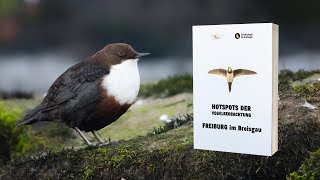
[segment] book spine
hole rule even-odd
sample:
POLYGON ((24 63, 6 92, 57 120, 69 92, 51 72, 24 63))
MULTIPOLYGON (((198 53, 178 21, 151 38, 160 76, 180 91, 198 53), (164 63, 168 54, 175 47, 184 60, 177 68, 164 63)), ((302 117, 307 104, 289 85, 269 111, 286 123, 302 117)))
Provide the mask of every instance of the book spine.
POLYGON ((279 47, 279 26, 275 24, 272 24, 272 71, 272 81, 273 79, 272 88, 272 136, 272 154, 274 154, 278 149, 278 67, 279 47))

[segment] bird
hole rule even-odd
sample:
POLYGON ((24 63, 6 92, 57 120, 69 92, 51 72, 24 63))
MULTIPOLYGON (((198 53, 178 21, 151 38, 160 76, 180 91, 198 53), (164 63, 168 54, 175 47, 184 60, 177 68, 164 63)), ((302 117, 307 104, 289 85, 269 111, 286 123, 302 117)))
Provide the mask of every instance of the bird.
POLYGON ((231 70, 233 69, 229 66, 227 70, 223 69, 213 69, 208 72, 210 74, 219 75, 223 76, 227 78, 228 85, 228 89, 230 93, 231 91, 232 83, 234 78, 244 75, 251 75, 258 74, 254 71, 245 69, 241 69, 231 70))
POLYGON ((98 146, 103 146, 108 144, 97 134, 97 131, 111 124, 124 114, 134 102, 138 94, 140 86, 140 78, 138 66, 138 60, 143 57, 151 53, 140 53, 134 50, 131 45, 124 43, 113 43, 106 46, 91 56, 85 59, 81 62, 72 66, 59 76, 50 87, 45 97, 41 103, 27 114, 18 122, 18 126, 34 124, 38 122, 47 121, 62 123, 68 127, 76 130, 88 146, 93 146, 93 144, 81 131, 91 132, 98 141, 98 146))
POLYGON ((215 40, 220 39, 224 36, 222 34, 215 32, 213 32, 211 36, 212 39, 215 40))

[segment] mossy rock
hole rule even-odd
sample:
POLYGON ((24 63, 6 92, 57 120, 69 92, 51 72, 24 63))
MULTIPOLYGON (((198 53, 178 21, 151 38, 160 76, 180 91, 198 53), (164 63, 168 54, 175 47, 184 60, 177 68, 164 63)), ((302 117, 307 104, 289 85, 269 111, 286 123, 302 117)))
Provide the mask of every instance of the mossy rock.
POLYGON ((299 94, 302 98, 303 97, 309 102, 318 106, 320 106, 320 81, 317 81, 311 84, 308 84, 298 85, 294 87, 295 92, 299 94))
POLYGON ((317 151, 310 153, 310 158, 307 159, 301 166, 298 171, 291 173, 288 179, 292 180, 299 179, 314 179, 312 180, 320 179, 320 149, 317 150, 317 151))
POLYGON ((302 100, 295 94, 290 92, 280 94, 281 100, 279 104, 279 151, 271 157, 238 154, 199 150, 193 150, 193 136, 192 123, 188 123, 176 129, 160 134, 152 135, 121 142, 100 148, 86 148, 77 150, 67 149, 59 152, 49 153, 33 157, 18 157, 0 168, 0 179, 69 179, 73 178, 78 179, 119 179, 123 178, 128 179, 285 179, 291 172, 296 171, 303 162, 309 156, 309 152, 320 148, 320 124, 318 116, 316 112, 301 107, 302 100))

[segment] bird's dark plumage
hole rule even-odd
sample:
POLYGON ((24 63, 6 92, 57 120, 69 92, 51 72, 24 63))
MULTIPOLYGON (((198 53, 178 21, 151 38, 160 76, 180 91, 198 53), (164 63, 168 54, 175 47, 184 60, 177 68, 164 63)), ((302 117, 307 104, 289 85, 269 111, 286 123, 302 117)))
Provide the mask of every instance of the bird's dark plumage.
POLYGON ((109 74, 110 71, 108 66, 105 66, 101 64, 93 63, 95 61, 86 61, 76 65, 69 69, 56 80, 50 88, 47 95, 45 99, 47 102, 45 106, 43 107, 42 112, 54 109, 58 107, 65 102, 76 97, 80 93, 88 87, 89 83, 94 81, 105 75, 109 74))

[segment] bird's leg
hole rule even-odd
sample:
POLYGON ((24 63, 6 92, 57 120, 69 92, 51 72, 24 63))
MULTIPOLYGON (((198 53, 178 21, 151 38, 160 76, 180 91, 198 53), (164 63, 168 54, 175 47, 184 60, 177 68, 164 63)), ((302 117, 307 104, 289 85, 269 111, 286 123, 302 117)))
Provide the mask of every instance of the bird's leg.
POLYGON ((92 146, 92 144, 87 138, 80 130, 78 127, 75 127, 75 129, 80 135, 87 144, 88 146, 92 146))
POLYGON ((100 143, 97 145, 101 146, 109 144, 107 143, 98 135, 96 131, 91 131, 92 133, 99 142, 100 143))

